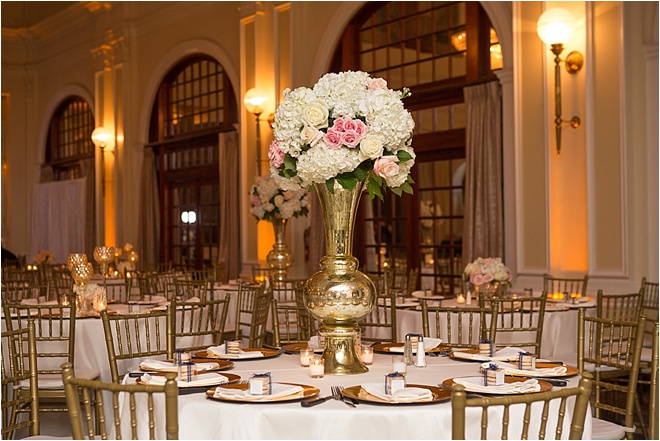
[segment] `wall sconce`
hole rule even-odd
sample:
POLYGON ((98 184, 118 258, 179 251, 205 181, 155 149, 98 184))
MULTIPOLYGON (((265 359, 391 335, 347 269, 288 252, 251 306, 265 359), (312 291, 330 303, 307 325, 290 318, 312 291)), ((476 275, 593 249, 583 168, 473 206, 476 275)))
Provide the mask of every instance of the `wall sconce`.
POLYGON ((92 133, 91 138, 94 144, 101 149, 101 178, 102 196, 105 197, 105 182, 104 159, 104 150, 113 136, 108 130, 103 127, 99 126, 92 133))
MULTIPOLYGON (((545 43, 551 46, 551 50, 555 57, 555 114, 556 142, 557 155, 561 152, 561 127, 562 123, 569 123, 572 128, 578 128, 582 122, 579 117, 573 116, 570 121, 562 120, 561 99, 561 91, 560 70, 559 65, 562 60, 559 57, 564 48, 564 44, 570 39, 574 30, 575 21, 571 13, 565 9, 561 8, 553 8, 545 11, 539 18, 537 24, 537 32, 541 40, 545 43)), ((580 71, 584 63, 584 56, 575 50, 569 53, 564 61, 566 69, 570 74, 574 74, 580 71)))
POLYGON ((243 102, 247 110, 256 116, 256 148, 257 176, 261 176, 261 150, 260 127, 260 115, 265 111, 264 104, 269 100, 266 94, 256 88, 252 88, 247 91, 244 97, 243 102))

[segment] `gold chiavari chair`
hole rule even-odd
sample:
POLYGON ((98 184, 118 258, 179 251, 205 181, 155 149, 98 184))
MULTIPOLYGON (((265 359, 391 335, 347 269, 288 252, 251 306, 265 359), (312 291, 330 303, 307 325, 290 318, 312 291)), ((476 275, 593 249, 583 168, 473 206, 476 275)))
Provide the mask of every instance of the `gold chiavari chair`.
POLYGON ((467 398, 463 385, 454 385, 451 399, 452 407, 452 439, 459 440, 466 439, 466 408, 481 408, 480 439, 492 439, 493 433, 487 429, 489 420, 501 421, 502 429, 499 439, 545 439, 546 435, 550 437, 554 431, 554 439, 563 439, 564 425, 564 418, 572 413, 568 439, 582 439, 592 386, 591 373, 584 373, 577 387, 560 389, 556 388, 550 391, 527 394, 473 398, 467 398), (571 413, 568 409, 569 397, 575 397, 575 402, 571 413), (501 412, 501 418, 493 418, 490 414, 496 410, 501 412), (525 405, 524 410, 509 411, 515 406, 525 405), (547 425, 556 416, 554 427, 547 425), (520 416, 519 420, 512 418, 512 415, 520 416), (514 428, 520 428, 515 433, 511 433, 514 428))
POLYGON ((273 345, 276 347, 286 344, 297 343, 305 343, 309 341, 311 335, 305 326, 304 319, 307 313, 306 309, 301 309, 295 304, 279 304, 277 299, 273 299, 271 305, 273 333, 273 345))
POLYGON ((271 304, 272 296, 272 292, 265 289, 265 284, 250 285, 240 282, 238 286, 236 316, 236 326, 235 339, 241 341, 246 337, 248 347, 255 348, 262 347, 265 342, 266 328, 268 317, 269 308, 271 304))
MULTIPOLYGON (((658 321, 647 320, 647 331, 651 323, 651 343, 650 347, 642 347, 640 359, 640 368, 635 406, 635 411, 639 419, 644 439, 658 439, 658 355, 659 350, 658 346, 659 340, 658 336, 659 330, 658 321), (648 403, 642 403, 641 398, 648 396, 648 403)), ((645 342, 648 333, 649 332, 645 331, 645 342)))
POLYGON ((170 260, 169 262, 147 263, 145 266, 145 270, 148 272, 163 273, 172 271, 172 263, 170 260))
POLYGON ((30 321, 27 328, 19 328, 1 333, 2 346, 2 439, 13 439, 16 432, 22 429, 27 429, 30 436, 39 435, 40 430, 36 346, 36 342, 34 322, 30 321), (19 421, 18 415, 26 412, 29 416, 26 421, 19 421), (27 388, 31 391, 28 395, 18 393, 19 388, 27 388))
POLYGON ((28 285, 35 285, 39 283, 38 277, 39 277, 38 271, 26 270, 28 269, 17 267, 5 267, 3 264, 3 274, 2 279, 3 283, 8 282, 22 282, 28 285))
POLYGON ((359 321, 359 325, 362 333, 361 340, 364 342, 397 342, 396 303, 396 291, 390 289, 386 286, 384 292, 378 292, 376 296, 374 307, 369 314, 359 321))
POLYGON ((296 295, 296 305, 298 309, 298 317, 303 334, 309 336, 308 340, 313 336, 317 334, 319 323, 310 313, 305 306, 304 295, 304 282, 295 285, 296 295))
POLYGON ((489 299, 479 298, 479 307, 491 309, 490 336, 497 347, 517 347, 529 350, 533 348, 533 353, 540 357, 544 319, 547 297, 543 295, 538 297, 499 298, 489 299))
POLYGON ((21 303, 22 301, 30 299, 36 301, 43 299, 46 301, 50 301, 50 290, 48 285, 27 285, 23 282, 11 281, 2 284, 1 290, 3 299, 11 303, 21 303))
POLYGON ((127 303, 129 299, 129 286, 125 279, 111 279, 105 281, 104 286, 106 290, 106 296, 108 301, 120 303, 127 303))
MULTIPOLYGON (((41 412, 67 412, 64 388, 61 379, 61 364, 65 362, 75 364, 76 298, 72 295, 69 306, 34 304, 28 305, 3 303, 3 309, 5 317, 4 323, 9 331, 28 327, 30 322, 34 322, 35 332, 38 384, 39 408, 41 412)), ((82 378, 95 379, 99 377, 100 373, 97 369, 76 367, 77 374, 82 378)), ((22 396, 28 396, 32 393, 26 383, 17 392, 22 396)))
POLYGON ((296 302, 296 295, 297 289, 301 289, 305 282, 303 279, 293 279, 277 280, 271 277, 269 280, 270 286, 272 290, 274 299, 276 300, 281 304, 287 303, 292 304, 296 302))
POLYGON ((110 315, 105 309, 101 314, 112 381, 118 384, 121 380, 118 361, 133 360, 160 355, 164 355, 169 359, 173 358, 174 346, 173 317, 172 305, 168 305, 165 311, 147 311, 135 314, 122 314, 110 315))
POLYGON ((192 269, 186 269, 186 279, 196 281, 202 281, 200 280, 215 282, 215 268, 211 267, 208 267, 200 270, 192 269))
POLYGON ((586 274, 583 278, 562 278, 554 277, 548 274, 544 274, 543 284, 544 284, 543 292, 545 296, 556 293, 578 294, 584 297, 587 295, 588 277, 586 274))
POLYGON ((649 346, 653 337, 653 321, 658 321, 659 301, 658 297, 659 295, 658 283, 648 282, 644 276, 641 285, 640 290, 642 297, 642 313, 647 319, 647 325, 644 345, 645 347, 649 346))
POLYGON ((73 368, 70 362, 62 365, 62 376, 69 408, 69 418, 73 439, 120 439, 124 438, 135 439, 178 439, 179 424, 178 419, 178 389, 175 373, 167 373, 165 384, 121 384, 87 380, 75 377, 73 368), (108 424, 104 418, 99 418, 95 426, 93 409, 98 409, 98 414, 102 415, 107 402, 107 407, 112 407, 113 420, 108 424), (156 411, 161 408, 160 400, 164 400, 165 421, 157 417, 156 411), (127 401, 131 406, 124 406, 123 412, 119 413, 119 404, 121 400, 127 401), (111 399, 105 401, 108 394, 111 399), (82 395, 82 407, 79 399, 82 395))
POLYGON ((230 295, 226 294, 223 299, 210 300, 197 302, 178 302, 174 298, 171 303, 173 311, 181 310, 180 315, 172 314, 173 321, 172 325, 175 341, 175 348, 193 351, 204 349, 209 346, 221 344, 230 303, 230 295))
POLYGON ((61 299, 68 298, 72 293, 74 282, 70 273, 67 269, 59 267, 53 269, 52 277, 53 283, 58 301, 61 301, 61 299))
POLYGON ((175 295, 177 299, 185 301, 185 300, 189 300, 195 297, 203 301, 207 300, 209 296, 209 292, 211 291, 211 283, 208 279, 186 280, 174 279, 175 295))
POLYGON ((640 292, 624 294, 604 294, 602 290, 598 290, 597 295, 597 317, 605 319, 609 319, 623 321, 637 321, 641 315, 642 305, 642 296, 640 292))
POLYGON ((492 312, 491 308, 472 307, 474 308, 438 307, 428 307, 426 301, 421 301, 422 313, 423 333, 425 337, 432 337, 441 339, 442 341, 453 348, 470 348, 474 349, 478 348, 479 340, 490 339, 490 333, 486 323, 486 315, 492 312), (430 317, 434 317, 435 321, 434 332, 431 332, 430 325, 430 317))
POLYGON ((594 395, 592 403, 595 411, 592 421, 592 439, 633 439, 634 428, 634 411, 642 345, 646 321, 642 316, 638 322, 620 321, 597 317, 587 317, 583 308, 579 308, 578 317, 578 368, 581 372, 594 371, 594 395), (625 395, 625 404, 621 404, 616 398, 617 393, 625 395), (627 378, 627 383, 623 384, 619 381, 622 377, 627 378))

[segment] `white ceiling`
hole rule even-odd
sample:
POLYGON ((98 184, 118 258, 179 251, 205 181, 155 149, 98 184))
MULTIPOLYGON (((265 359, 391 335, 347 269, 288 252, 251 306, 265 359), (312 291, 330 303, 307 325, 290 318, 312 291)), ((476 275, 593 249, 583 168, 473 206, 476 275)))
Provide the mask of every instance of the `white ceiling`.
POLYGON ((0 19, 2 28, 18 29, 23 28, 28 28, 58 13, 77 2, 69 1, 0 1, 1 11, 0 19))

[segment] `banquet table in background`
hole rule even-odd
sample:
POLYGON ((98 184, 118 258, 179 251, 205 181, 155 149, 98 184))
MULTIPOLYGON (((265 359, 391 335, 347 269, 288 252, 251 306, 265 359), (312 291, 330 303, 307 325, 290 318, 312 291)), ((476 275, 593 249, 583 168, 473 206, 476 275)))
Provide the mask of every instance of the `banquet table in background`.
MULTIPOLYGON (((573 361, 564 359, 569 354, 577 354, 578 306, 587 308, 587 315, 595 314, 595 303, 592 301, 579 305, 556 304, 548 303, 545 314, 540 357, 547 359, 555 359, 559 357, 565 361, 577 364, 577 359, 573 361)), ((396 311, 397 319, 397 342, 405 342, 405 335, 409 333, 421 333, 423 329, 422 322, 422 312, 418 309, 401 308, 396 311)), ((454 298, 432 303, 439 306, 461 308, 467 305, 458 305, 454 298)), ((435 329, 435 317, 431 314, 430 321, 430 328, 435 329)), ((375 332, 373 336, 384 336, 386 331, 381 329, 375 332)), ((525 339, 524 335, 519 335, 515 338, 525 339)), ((446 328, 445 322, 440 328, 446 328)))
MULTIPOLYGON (((179 439, 451 439, 451 400, 429 404, 401 405, 363 403, 352 409, 338 400, 330 400, 310 408, 304 408, 298 402, 276 403, 242 403, 211 400, 203 393, 179 395, 179 439)), ((288 382, 319 387, 321 396, 331 395, 331 386, 356 386, 363 383, 384 382, 384 376, 391 371, 391 354, 376 354, 368 373, 358 375, 328 376, 318 379, 310 378, 308 368, 300 367, 298 354, 284 354, 277 358, 235 362, 235 367, 227 372, 240 375, 243 380, 249 378, 252 374, 270 372, 274 382, 288 382)), ((448 378, 479 375, 479 363, 453 360, 448 357, 427 357, 427 368, 408 367, 407 383, 434 386, 448 378)), ((468 439, 479 439, 481 413, 479 409, 468 409, 466 424, 468 439)), ((489 413, 489 439, 499 437, 501 410, 491 409, 489 413)), ((563 436, 568 437, 573 400, 569 400, 563 436)), ((590 413, 588 413, 583 439, 590 439, 591 433, 590 413)), ((535 406, 530 417, 534 424, 541 420, 540 409, 535 406)), ((524 412, 524 405, 511 407, 512 414, 524 412)), ((148 428, 139 424, 140 438, 146 437, 148 428)), ((579 376, 569 378, 569 387, 577 386, 579 376)), ((163 418, 162 403, 156 402, 156 407, 160 412, 157 418, 163 418)), ((121 407, 122 414, 131 410, 125 401, 121 407)), ((512 422, 510 439, 518 438, 512 422)), ((556 418, 557 412, 551 408, 550 419, 556 418)), ((126 381, 136 381, 127 377, 126 381)))

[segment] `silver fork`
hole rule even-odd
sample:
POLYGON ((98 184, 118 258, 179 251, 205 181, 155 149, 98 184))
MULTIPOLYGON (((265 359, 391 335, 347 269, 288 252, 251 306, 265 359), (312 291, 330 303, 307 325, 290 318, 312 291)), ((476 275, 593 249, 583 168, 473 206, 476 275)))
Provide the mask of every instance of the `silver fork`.
POLYGON ((344 397, 342 393, 344 387, 340 386, 331 386, 331 390, 333 394, 333 395, 338 396, 340 400, 350 407, 351 407, 355 408, 357 403, 356 403, 348 397, 344 397))

